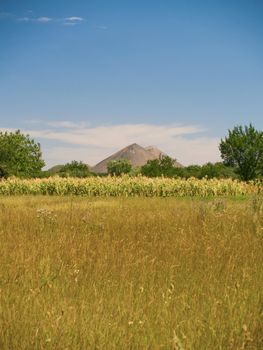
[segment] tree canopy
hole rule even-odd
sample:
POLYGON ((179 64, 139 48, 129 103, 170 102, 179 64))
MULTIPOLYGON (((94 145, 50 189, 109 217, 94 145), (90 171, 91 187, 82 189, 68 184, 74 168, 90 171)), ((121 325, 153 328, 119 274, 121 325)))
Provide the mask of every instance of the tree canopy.
POLYGON ((37 143, 27 135, 23 134, 18 130, 14 132, 0 132, 0 177, 5 177, 14 176, 27 178, 40 176, 39 175, 45 163, 42 159, 42 155, 40 147, 40 144, 37 143))
POLYGON ((177 176, 178 174, 178 168, 174 168, 174 160, 168 156, 163 156, 165 157, 160 157, 159 159, 149 160, 147 162, 144 166, 141 167, 141 173, 146 176, 151 177, 165 176, 170 177, 177 176))
POLYGON ((246 181, 250 180, 263 175, 263 135, 262 131, 258 131, 251 125, 243 127, 241 126, 237 126, 232 130, 228 130, 228 136, 221 140, 219 147, 221 152, 221 156, 225 164, 237 168, 237 171, 242 179, 246 181))
POLYGON ((91 175, 89 169, 87 165, 80 161, 81 162, 75 161, 70 162, 72 163, 68 163, 61 167, 58 172, 58 175, 62 177, 76 177, 83 178, 87 177, 91 175))
POLYGON ((125 174, 130 173, 131 169, 132 171, 132 166, 130 162, 126 159, 121 159, 119 160, 114 160, 110 161, 107 165, 107 169, 109 174, 118 176, 122 174, 125 174))

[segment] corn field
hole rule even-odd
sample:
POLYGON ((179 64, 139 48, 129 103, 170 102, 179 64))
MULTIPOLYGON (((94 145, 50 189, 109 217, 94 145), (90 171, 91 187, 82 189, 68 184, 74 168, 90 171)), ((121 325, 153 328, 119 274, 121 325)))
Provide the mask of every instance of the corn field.
POLYGON ((193 197, 236 196, 260 194, 263 192, 262 181, 248 183, 230 179, 200 179, 192 178, 188 179, 150 178, 140 176, 136 177, 123 176, 121 177, 109 177, 90 177, 85 179, 56 177, 44 179, 24 179, 12 178, 0 181, 0 195, 57 195, 61 196, 68 195, 74 195, 100 197, 117 197, 121 196, 128 197, 193 197))

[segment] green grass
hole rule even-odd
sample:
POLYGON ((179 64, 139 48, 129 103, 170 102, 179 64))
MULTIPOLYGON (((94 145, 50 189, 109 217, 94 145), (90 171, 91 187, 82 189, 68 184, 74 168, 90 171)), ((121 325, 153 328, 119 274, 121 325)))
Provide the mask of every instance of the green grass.
POLYGON ((164 198, 114 198, 98 199, 92 198, 40 197, 5 197, 0 199, 0 350, 61 349, 81 350, 86 349, 212 349, 263 349, 263 268, 263 212, 262 199, 257 197, 239 201, 224 199, 209 200, 164 198))

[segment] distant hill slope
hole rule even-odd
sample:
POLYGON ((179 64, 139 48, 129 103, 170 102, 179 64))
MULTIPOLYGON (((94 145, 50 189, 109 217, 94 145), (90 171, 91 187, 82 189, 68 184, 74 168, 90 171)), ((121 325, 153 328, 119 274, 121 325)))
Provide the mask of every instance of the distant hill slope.
MULTIPOLYGON (((159 159, 157 158, 168 156, 168 155, 159 149, 155 146, 149 146, 144 148, 146 149, 146 150, 152 154, 155 158, 155 159, 159 159)), ((174 166, 180 168, 184 166, 178 162, 175 159, 174 162, 174 166)))
POLYGON ((49 172, 53 174, 57 173, 62 169, 63 165, 56 165, 52 167, 47 170, 49 172))
MULTIPOLYGON (((115 160, 125 159, 129 160, 133 167, 138 167, 142 166, 147 163, 148 160, 158 159, 161 156, 166 156, 166 154, 155 147, 151 146, 145 148, 135 143, 124 148, 103 160, 90 169, 91 171, 97 173, 107 173, 107 165, 110 161, 115 160)), ((175 161, 175 166, 181 167, 183 166, 175 161)))

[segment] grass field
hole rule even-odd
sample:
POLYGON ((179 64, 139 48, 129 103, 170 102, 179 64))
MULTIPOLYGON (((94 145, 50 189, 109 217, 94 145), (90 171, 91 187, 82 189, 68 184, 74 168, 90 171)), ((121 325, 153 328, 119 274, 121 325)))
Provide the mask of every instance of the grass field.
POLYGON ((212 200, 163 198, 99 198, 26 196, 22 197, 0 197, 0 350, 54 349, 58 350, 109 349, 183 349, 212 350, 263 349, 263 204, 260 196, 239 200, 221 198, 212 200))

